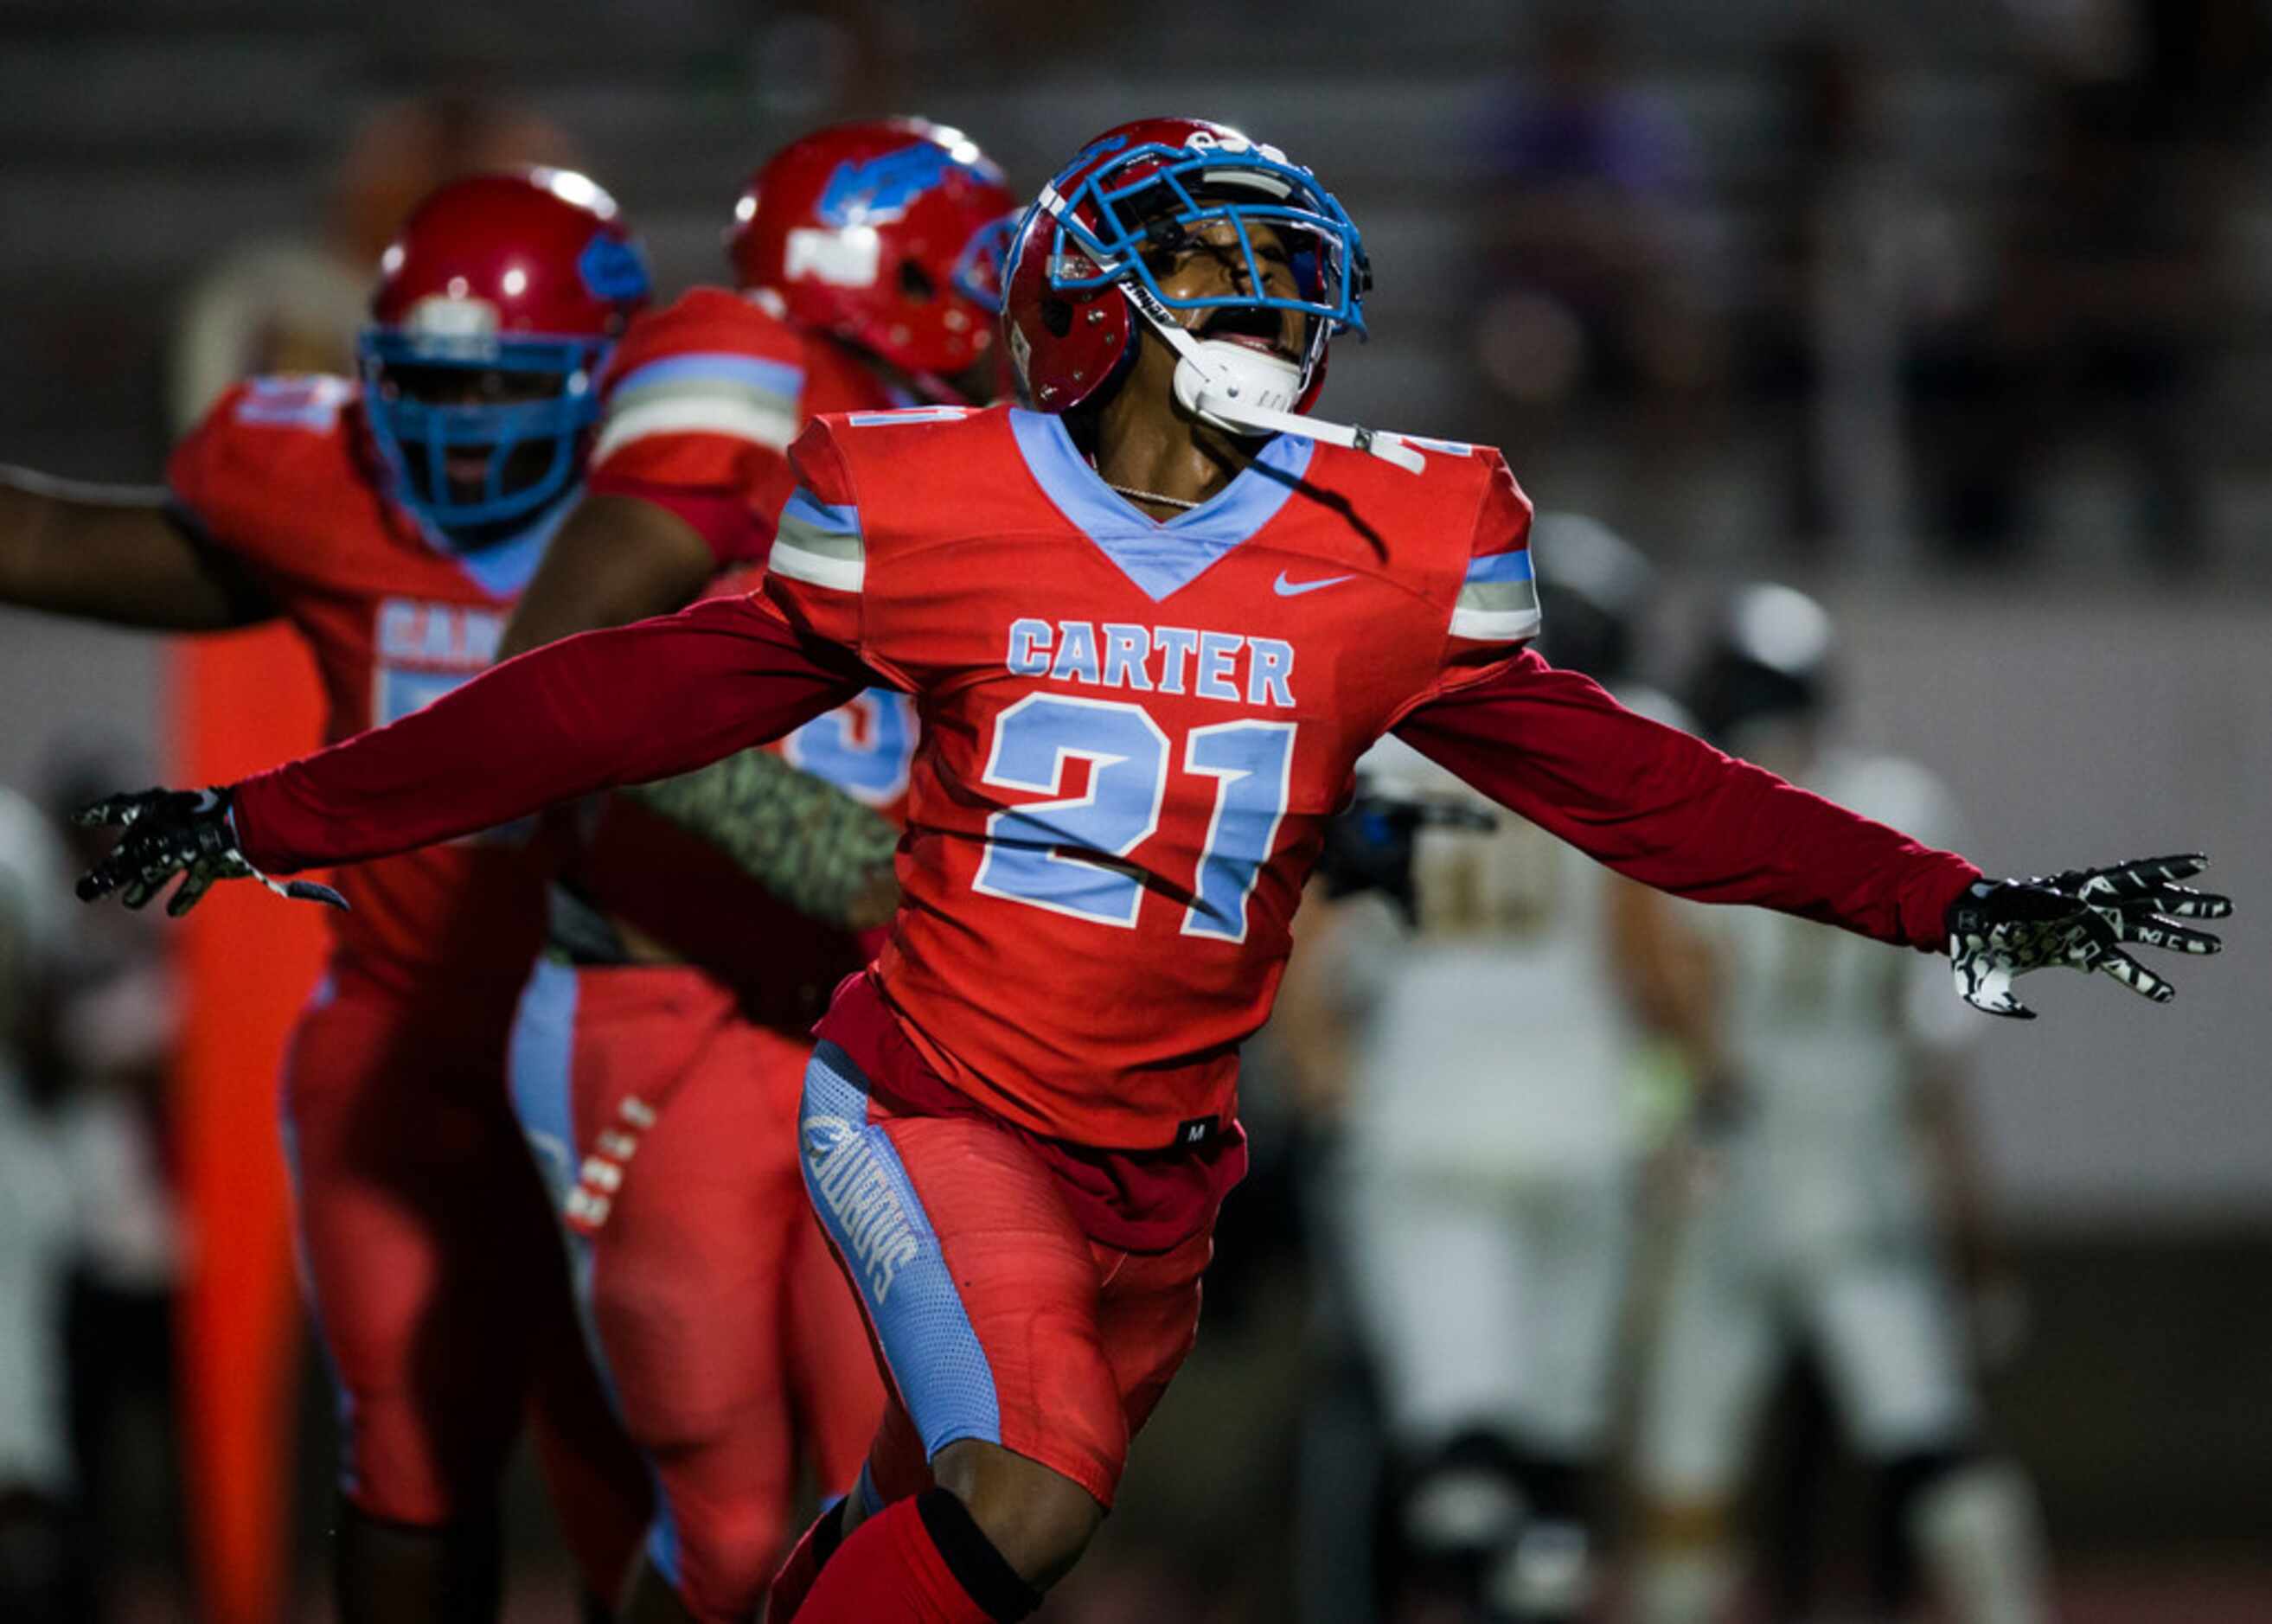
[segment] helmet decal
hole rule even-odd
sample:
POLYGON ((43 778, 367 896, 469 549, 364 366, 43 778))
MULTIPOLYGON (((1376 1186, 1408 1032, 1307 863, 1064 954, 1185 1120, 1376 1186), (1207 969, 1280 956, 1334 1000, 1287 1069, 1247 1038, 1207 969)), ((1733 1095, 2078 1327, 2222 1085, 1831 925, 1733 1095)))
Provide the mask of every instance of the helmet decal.
POLYGON ((584 287, 596 298, 606 301, 646 300, 652 295, 652 286, 645 259, 637 244, 602 231, 594 234, 579 259, 577 268, 584 287))
POLYGON ((881 224, 901 219, 913 200, 936 185, 950 168, 961 168, 944 146, 921 140, 894 152, 863 160, 847 159, 834 169, 816 206, 816 215, 826 225, 840 227, 881 224))
POLYGON ((841 287, 866 288, 877 283, 881 257, 881 243, 872 232, 801 227, 788 232, 783 259, 783 277, 789 281, 811 279, 841 287))
POLYGON ((999 331, 1002 222, 1017 206, 997 167, 959 131, 916 118, 853 122, 817 130, 780 150, 752 175, 738 202, 726 239, 737 284, 746 293, 774 299, 788 319, 839 339, 886 363, 927 399, 954 399, 980 376, 990 380, 999 331))
POLYGON ((445 293, 422 296, 415 302, 400 324, 405 334, 415 335, 421 353, 433 360, 460 359, 481 362, 497 354, 501 320, 497 306, 487 299, 445 293))

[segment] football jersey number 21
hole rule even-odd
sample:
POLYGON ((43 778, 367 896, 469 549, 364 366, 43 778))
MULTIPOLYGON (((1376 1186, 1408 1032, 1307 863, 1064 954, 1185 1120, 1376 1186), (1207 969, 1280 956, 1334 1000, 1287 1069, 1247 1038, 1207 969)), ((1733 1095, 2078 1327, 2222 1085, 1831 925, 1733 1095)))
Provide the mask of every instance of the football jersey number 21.
MULTIPOLYGON (((1059 793, 1071 758, 1091 764, 1086 794, 1032 802, 990 816, 987 848, 974 884, 980 892, 1110 926, 1135 927, 1144 889, 1136 875, 1110 863, 1058 855, 1059 848, 1076 847, 1106 859, 1126 859, 1159 829, 1173 749, 1170 739, 1143 706, 1132 703, 1030 694, 999 716, 983 781, 998 787, 1049 795, 1059 793)), ((1194 728, 1184 739, 1181 770, 1215 780, 1214 801, 1194 891, 1180 927, 1184 935, 1238 942, 1245 938, 1247 899, 1272 846, 1287 803, 1296 723, 1244 719, 1194 728)))

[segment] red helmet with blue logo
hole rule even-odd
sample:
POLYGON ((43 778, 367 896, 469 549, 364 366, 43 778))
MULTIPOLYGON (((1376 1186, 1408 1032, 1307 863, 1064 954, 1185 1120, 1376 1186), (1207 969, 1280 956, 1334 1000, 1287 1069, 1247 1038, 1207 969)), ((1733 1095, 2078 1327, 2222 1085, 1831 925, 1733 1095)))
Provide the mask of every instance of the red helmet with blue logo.
POLYGON ((1002 260, 1017 206, 998 168, 960 131, 915 117, 849 123, 817 131, 785 146, 754 174, 738 201, 727 246, 740 287, 778 299, 782 315, 865 349, 929 386, 964 372, 995 349, 1001 301, 1002 260))
POLYGON ((415 209, 382 257, 369 326, 359 342, 368 418, 379 449, 396 473, 400 498, 455 546, 482 546, 524 530, 566 496, 579 473, 599 410, 595 384, 613 342, 651 295, 646 267, 610 196, 575 171, 533 168, 460 180, 438 188, 415 209))
POLYGON ((1282 152, 1222 124, 1189 118, 1151 118, 1124 124, 1090 141, 1045 188, 1023 219, 1011 249, 1005 306, 1008 342, 1025 396, 1039 410, 1064 413, 1104 398, 1132 361, 1142 316, 1176 347, 1189 354, 1191 343, 1169 311, 1222 307, 1298 309, 1309 319, 1302 359, 1267 403, 1279 411, 1307 412, 1322 388, 1327 345, 1339 332, 1364 332, 1362 299, 1371 278, 1360 235, 1342 207, 1307 168, 1292 163, 1282 152), (1245 264, 1247 293, 1196 298, 1164 294, 1145 257, 1217 223, 1229 226, 1245 264), (1298 297, 1269 297, 1250 232, 1266 225, 1282 240, 1293 259, 1298 297))

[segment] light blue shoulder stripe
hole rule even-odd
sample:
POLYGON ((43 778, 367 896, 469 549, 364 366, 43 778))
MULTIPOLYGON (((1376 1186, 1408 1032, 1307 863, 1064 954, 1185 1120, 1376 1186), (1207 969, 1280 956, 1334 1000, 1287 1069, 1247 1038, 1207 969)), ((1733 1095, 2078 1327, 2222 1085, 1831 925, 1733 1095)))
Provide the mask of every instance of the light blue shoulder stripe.
POLYGON ((795 364, 724 352, 704 352, 671 356, 641 366, 617 379, 611 386, 617 395, 654 386, 706 381, 731 383, 794 399, 802 392, 805 376, 803 369, 795 364))
POLYGON ((1465 577, 1469 583, 1475 584, 1528 581, 1534 579, 1534 567, 1528 548, 1474 558, 1468 566, 1465 577))
POLYGON ((835 504, 823 503, 801 486, 796 491, 783 510, 783 523, 795 523, 813 530, 857 536, 862 530, 857 507, 851 503, 835 504))

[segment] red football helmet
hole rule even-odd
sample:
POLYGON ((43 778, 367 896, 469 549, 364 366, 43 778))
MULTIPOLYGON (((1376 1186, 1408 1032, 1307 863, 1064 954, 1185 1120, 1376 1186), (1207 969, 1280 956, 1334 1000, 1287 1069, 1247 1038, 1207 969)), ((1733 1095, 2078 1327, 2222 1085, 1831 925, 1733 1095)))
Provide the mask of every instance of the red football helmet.
POLYGON ((774 295, 788 318, 857 345, 931 387, 966 370, 994 347, 1001 299, 1001 264, 1016 205, 998 167, 960 132, 914 117, 846 123, 815 132, 785 146, 754 174, 737 203, 726 242, 740 287, 774 295))
POLYGON ((1270 392, 1278 409, 1307 412, 1322 389, 1327 345, 1339 331, 1364 332, 1361 299, 1371 279, 1360 236, 1336 199, 1282 153, 1219 123, 1188 118, 1152 118, 1125 123, 1093 140, 1052 180, 1024 218, 1011 250, 1005 315, 1009 343, 1026 396, 1040 410, 1062 413, 1101 397, 1134 355, 1137 314, 1145 314, 1179 350, 1185 343, 1168 309, 1224 306, 1298 309, 1310 317, 1306 346, 1295 375, 1270 392), (1251 288, 1264 286, 1246 230, 1251 224, 1269 225, 1292 253, 1301 297, 1289 301, 1253 294, 1184 301, 1163 295, 1142 254, 1159 239, 1218 220, 1229 224, 1246 258, 1251 288))
POLYGON ((384 254, 360 352, 372 435, 396 471, 401 499, 455 540, 494 540, 513 522, 531 519, 564 495, 578 472, 597 412, 596 378, 614 340, 650 296, 646 267, 611 197, 593 182, 572 171, 536 168, 455 181, 431 193, 412 213, 384 254))
POLYGON ((645 263, 612 198, 599 184, 572 170, 534 168, 474 176, 443 185, 417 205, 382 256, 370 307, 373 322, 384 327, 415 327, 413 307, 429 298, 480 301, 492 308, 494 332, 612 339, 651 294, 645 263))

